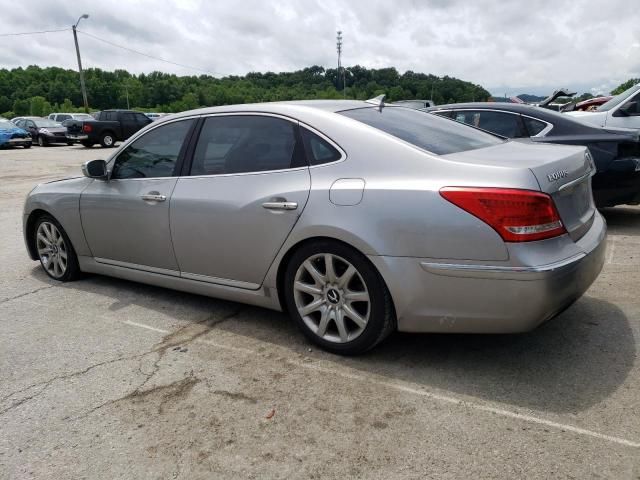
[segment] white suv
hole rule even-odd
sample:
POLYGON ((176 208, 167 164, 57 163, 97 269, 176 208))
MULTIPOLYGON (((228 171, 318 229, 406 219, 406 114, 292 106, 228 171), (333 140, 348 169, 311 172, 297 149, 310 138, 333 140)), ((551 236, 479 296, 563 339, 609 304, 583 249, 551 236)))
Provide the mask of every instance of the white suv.
POLYGON ((72 119, 77 120, 93 120, 92 116, 86 113, 52 113, 48 115, 48 119, 61 123, 66 120, 72 119))
POLYGON ((592 111, 574 111, 565 113, 576 118, 580 121, 611 129, 640 130, 640 83, 633 86, 592 111))

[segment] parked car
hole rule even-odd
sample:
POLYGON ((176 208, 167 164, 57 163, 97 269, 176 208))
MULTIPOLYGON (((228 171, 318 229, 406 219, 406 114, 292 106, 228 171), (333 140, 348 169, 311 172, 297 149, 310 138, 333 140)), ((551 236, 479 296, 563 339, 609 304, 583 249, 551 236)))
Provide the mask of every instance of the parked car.
POLYGON ((631 87, 622 93, 614 97, 594 110, 588 111, 575 111, 567 112, 566 115, 570 115, 583 122, 586 122, 601 127, 620 129, 626 129, 638 132, 640 129, 640 83, 631 87))
POLYGON ((19 127, 29 132, 32 138, 39 146, 44 147, 54 143, 65 143, 70 146, 74 142, 67 140, 66 135, 67 129, 59 123, 51 120, 39 117, 22 117, 21 119, 16 121, 15 124, 19 127))
POLYGON ((562 113, 573 111, 589 111, 594 110, 608 101, 614 97, 612 96, 601 96, 588 99, 583 101, 577 102, 571 102, 561 109, 562 113))
POLYGON ((145 113, 145 115, 154 121, 159 119, 162 117, 167 115, 166 113, 148 112, 149 113, 145 113))
POLYGON ((638 135, 629 132, 611 131, 577 121, 568 115, 524 104, 490 103, 445 104, 426 111, 452 119, 507 138, 526 138, 536 142, 554 143, 569 145, 582 145, 588 147, 597 167, 597 173, 593 179, 593 192, 598 208, 623 204, 637 204, 640 200, 640 144, 638 135))
POLYGON ((129 110, 105 110, 98 113, 96 119, 89 119, 80 121, 76 120, 69 120, 67 125, 68 131, 67 138, 71 141, 79 141, 84 147, 91 147, 95 144, 99 144, 107 148, 114 147, 117 141, 121 141, 126 139, 153 121, 143 113, 129 110))
POLYGON ((48 117, 49 119, 57 122, 62 123, 67 120, 73 119, 74 120, 91 120, 94 118, 90 114, 84 113, 51 113, 48 117))
POLYGON ((32 144, 32 139, 28 132, 17 126, 6 119, 0 119, 0 148, 16 146, 21 146, 25 148, 30 148, 32 144))
POLYGON ((394 102, 393 101, 393 105, 397 105, 410 108, 419 109, 427 108, 432 107, 436 105, 434 101, 430 100, 399 100, 394 102))
POLYGON ((24 235, 29 254, 54 280, 75 280, 81 271, 108 275, 289 312, 305 334, 324 349, 354 355, 373 347, 396 329, 411 332, 519 332, 529 330, 558 314, 583 294, 600 272, 604 259, 606 225, 594 205, 591 190, 592 163, 586 148, 506 141, 476 129, 412 109, 372 102, 329 100, 237 105, 193 110, 159 120, 121 146, 106 160, 92 160, 83 166, 84 177, 42 184, 29 193, 24 209, 24 235))

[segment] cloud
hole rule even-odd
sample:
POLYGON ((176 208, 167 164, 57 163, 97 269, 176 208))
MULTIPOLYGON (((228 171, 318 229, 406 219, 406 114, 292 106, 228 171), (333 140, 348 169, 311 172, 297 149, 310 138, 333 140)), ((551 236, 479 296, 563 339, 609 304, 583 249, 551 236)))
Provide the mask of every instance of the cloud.
MULTIPOLYGON (((246 73, 250 71, 282 71, 298 69, 315 64, 331 67, 336 64, 335 32, 342 29, 344 38, 344 64, 374 67, 394 66, 398 69, 453 76, 480 84, 497 93, 545 93, 563 85, 580 92, 613 87, 631 77, 639 77, 640 13, 628 7, 627 0, 611 0, 605 4, 598 0, 531 0, 527 3, 498 0, 398 0, 394 2, 357 0, 350 1, 324 0, 218 1, 194 0, 152 1, 78 0, 73 3, 31 0, 28 8, 5 9, 0 20, 0 32, 28 31, 69 27, 84 12, 91 16, 79 25, 80 30, 141 52, 222 75, 246 73)), ((70 31, 24 37, 1 37, 0 65, 7 68, 35 64, 76 68, 75 54, 70 31)), ((108 45, 81 33, 79 37, 84 65, 110 70, 121 68, 137 73, 158 70, 181 74, 200 74, 198 70, 167 64, 108 45)))

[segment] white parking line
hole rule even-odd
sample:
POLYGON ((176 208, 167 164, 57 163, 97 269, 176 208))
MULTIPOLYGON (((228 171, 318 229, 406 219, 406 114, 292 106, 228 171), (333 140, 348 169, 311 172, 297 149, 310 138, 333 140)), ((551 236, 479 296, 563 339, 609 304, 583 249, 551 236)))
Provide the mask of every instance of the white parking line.
POLYGON ((607 250, 605 262, 607 264, 611 264, 613 261, 615 248, 616 236, 614 235, 609 235, 609 237, 607 243, 607 250))
MULTIPOLYGON (((490 413, 505 417, 536 424, 560 430, 594 438, 629 447, 640 448, 640 443, 622 438, 608 435, 571 425, 559 423, 530 415, 494 407, 449 396, 433 393, 423 389, 412 387, 402 382, 389 382, 333 368, 322 367, 316 363, 308 363, 293 359, 285 359, 286 362, 294 366, 347 379, 373 384, 403 392, 420 396, 441 402, 490 413)), ((250 349, 226 345, 204 339, 198 339, 194 341, 230 351, 259 355, 259 353, 250 349)), ((129 320, 119 322, 132 326, 160 333, 167 334, 172 332, 129 320)))

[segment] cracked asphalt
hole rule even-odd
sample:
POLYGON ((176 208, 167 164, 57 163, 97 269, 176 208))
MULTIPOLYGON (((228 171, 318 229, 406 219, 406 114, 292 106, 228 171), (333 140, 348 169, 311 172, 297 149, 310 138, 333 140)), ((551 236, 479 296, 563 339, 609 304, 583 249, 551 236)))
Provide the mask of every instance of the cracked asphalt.
POLYGON ((640 207, 621 207, 604 211, 610 229, 607 262, 599 279, 581 300, 559 317, 528 334, 500 336, 395 335, 371 353, 357 358, 343 358, 322 352, 309 345, 282 313, 98 276, 62 285, 49 279, 26 255, 21 236, 22 199, 36 183, 77 174, 82 161, 104 156, 102 148, 62 147, 0 150, 0 250, 4 261, 0 281, 0 478, 110 479, 279 478, 469 478, 640 479, 640 362, 637 357, 640 334, 640 207))

